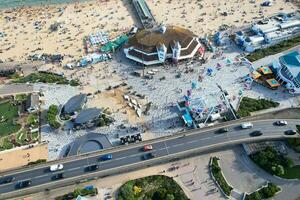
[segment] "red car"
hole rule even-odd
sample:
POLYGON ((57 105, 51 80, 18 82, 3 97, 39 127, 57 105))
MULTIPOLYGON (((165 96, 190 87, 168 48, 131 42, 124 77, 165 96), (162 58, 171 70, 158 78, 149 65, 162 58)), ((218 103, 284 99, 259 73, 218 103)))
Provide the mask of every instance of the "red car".
POLYGON ((144 152, 149 151, 153 149, 152 145, 145 145, 143 148, 143 150, 146 151, 144 152))

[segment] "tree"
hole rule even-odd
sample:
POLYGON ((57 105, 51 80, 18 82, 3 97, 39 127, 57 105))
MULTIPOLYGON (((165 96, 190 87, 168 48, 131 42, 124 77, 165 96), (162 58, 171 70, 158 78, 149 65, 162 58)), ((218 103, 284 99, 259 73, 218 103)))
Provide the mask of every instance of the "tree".
POLYGON ((31 113, 31 115, 30 113, 27 119, 27 122, 28 126, 35 125, 36 125, 38 121, 37 116, 31 113))
POLYGON ((276 167, 275 174, 279 176, 281 176, 285 174, 285 171, 282 165, 277 165, 276 167))
POLYGON ((137 194, 141 193, 142 189, 141 187, 135 186, 133 187, 134 195, 139 195, 137 194))
POLYGON ((170 194, 167 194, 166 199, 167 200, 175 200, 175 199, 174 195, 170 194))
POLYGON ((289 168, 293 167, 294 163, 292 159, 290 158, 286 158, 284 161, 284 165, 288 168, 289 168))

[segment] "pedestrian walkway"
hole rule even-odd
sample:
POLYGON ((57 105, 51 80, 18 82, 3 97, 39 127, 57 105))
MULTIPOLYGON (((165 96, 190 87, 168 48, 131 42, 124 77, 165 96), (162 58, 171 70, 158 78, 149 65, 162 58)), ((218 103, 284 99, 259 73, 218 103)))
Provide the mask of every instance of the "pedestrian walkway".
POLYGON ((234 188, 231 193, 232 198, 236 200, 243 200, 243 197, 244 193, 239 191, 238 190, 234 188))

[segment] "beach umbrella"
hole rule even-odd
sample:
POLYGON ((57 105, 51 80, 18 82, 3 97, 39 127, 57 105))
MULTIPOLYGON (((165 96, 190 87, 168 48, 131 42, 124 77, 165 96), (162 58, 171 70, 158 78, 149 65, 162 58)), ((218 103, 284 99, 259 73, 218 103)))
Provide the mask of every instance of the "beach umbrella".
POLYGON ((192 89, 196 89, 198 86, 196 82, 192 82, 192 89))
POLYGON ((185 102, 185 107, 189 107, 190 106, 190 102, 188 101, 185 102))
POLYGON ((184 97, 185 101, 189 101, 191 99, 189 97, 185 95, 184 97))
POLYGON ((229 58, 227 58, 226 61, 227 64, 232 64, 232 60, 229 58))
POLYGON ((192 91, 191 90, 187 90, 187 95, 189 98, 192 94, 192 91))
POLYGON ((210 75, 212 74, 213 70, 212 68, 208 68, 207 70, 207 74, 210 75))

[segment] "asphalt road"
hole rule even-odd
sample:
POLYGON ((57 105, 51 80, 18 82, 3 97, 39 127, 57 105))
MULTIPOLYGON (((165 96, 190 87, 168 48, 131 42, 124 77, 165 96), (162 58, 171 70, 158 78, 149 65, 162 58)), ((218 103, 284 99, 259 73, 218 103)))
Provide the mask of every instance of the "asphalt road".
MULTIPOLYGON (((254 126, 252 129, 241 129, 239 125, 230 125, 225 127, 229 128, 229 133, 218 134, 216 133, 218 129, 214 128, 204 131, 200 129, 194 131, 183 136, 167 138, 163 140, 155 140, 150 143, 153 147, 152 153, 156 153, 156 158, 165 157, 179 153, 190 151, 201 148, 210 147, 220 147, 220 145, 227 145, 235 143, 249 142, 264 138, 265 140, 283 137, 291 137, 284 135, 284 131, 290 129, 295 129, 295 125, 299 124, 299 120, 288 120, 288 126, 273 126, 273 120, 266 120, 262 121, 253 122, 254 126), (255 130, 259 130, 263 132, 263 136, 252 137, 248 134, 255 130)), ((88 165, 98 164, 99 168, 97 171, 112 169, 117 167, 129 165, 143 161, 143 155, 146 153, 142 151, 143 145, 128 146, 127 148, 122 148, 118 150, 112 150, 113 159, 108 161, 100 161, 101 155, 86 157, 80 157, 75 160, 61 160, 64 166, 63 170, 55 172, 49 172, 49 165, 41 165, 41 167, 36 167, 32 169, 28 169, 13 171, 6 173, 1 173, 0 177, 10 176, 14 176, 15 180, 9 184, 0 185, 0 198, 2 198, 5 193, 16 191, 16 183, 27 180, 31 180, 32 183, 30 187, 46 184, 53 181, 52 178, 54 174, 63 173, 65 179, 82 175, 88 173, 85 169, 88 165)))

